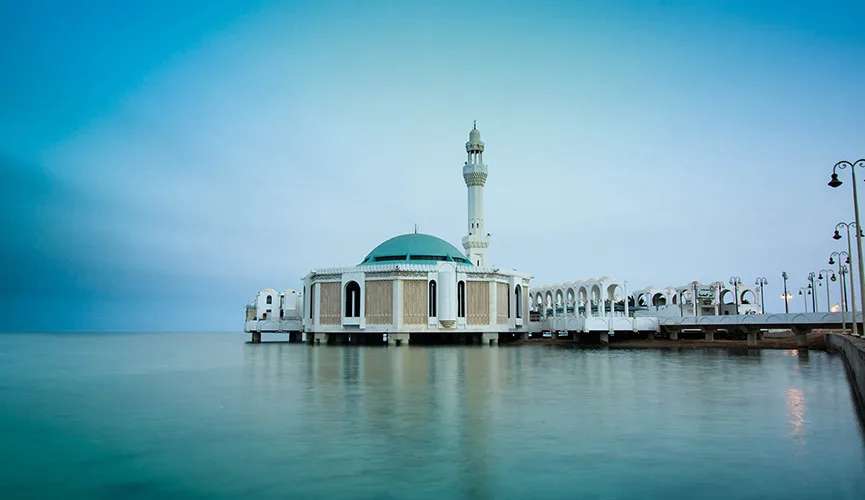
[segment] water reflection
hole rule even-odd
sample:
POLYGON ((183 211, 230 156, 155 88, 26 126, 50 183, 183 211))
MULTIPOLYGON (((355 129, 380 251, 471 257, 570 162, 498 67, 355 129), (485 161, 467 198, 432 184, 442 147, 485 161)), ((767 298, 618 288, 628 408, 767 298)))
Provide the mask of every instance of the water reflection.
MULTIPOLYGON (((810 360, 797 351, 721 350, 618 350, 529 347, 382 347, 293 345, 289 346, 251 346, 243 352, 243 370, 248 373, 250 412, 246 418, 258 425, 270 425, 261 412, 284 412, 275 417, 280 426, 262 432, 273 462, 303 473, 292 475, 297 496, 319 495, 375 497, 388 490, 425 497, 488 497, 563 496, 598 497, 592 482, 615 488, 624 473, 648 466, 653 472, 632 484, 649 483, 660 489, 683 480, 667 472, 692 468, 694 485, 751 483, 751 489, 765 486, 751 472, 756 467, 772 475, 771 492, 788 492, 787 476, 796 476, 799 490, 815 493, 818 473, 788 473, 807 459, 809 470, 828 472, 815 457, 827 455, 826 432, 838 433, 838 420, 827 426, 827 418, 852 407, 840 364, 824 353, 812 353, 810 360), (722 468, 693 469, 694 457, 722 468), (573 464, 572 474, 564 475, 549 464, 573 464), (742 437, 731 444, 730 435, 742 437)), ((844 443, 852 450, 862 449, 856 441, 844 443)), ((861 456, 849 463, 862 463, 861 456)))
POLYGON ((806 410, 805 399, 803 391, 797 388, 789 388, 786 392, 786 403, 789 423, 792 436, 801 442, 804 438, 805 430, 805 412, 806 410))

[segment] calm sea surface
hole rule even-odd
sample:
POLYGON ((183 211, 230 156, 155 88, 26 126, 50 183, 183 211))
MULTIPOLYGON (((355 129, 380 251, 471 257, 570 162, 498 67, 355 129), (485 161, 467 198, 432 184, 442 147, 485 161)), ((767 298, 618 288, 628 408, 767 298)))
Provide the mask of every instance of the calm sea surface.
POLYGON ((538 346, 510 347, 348 347, 284 344, 246 345, 241 334, 0 334, 0 485, 2 498, 35 497, 90 498, 332 498, 702 498, 865 499, 865 448, 841 358, 818 352, 799 358, 794 351, 729 352, 721 350, 583 350, 538 346))

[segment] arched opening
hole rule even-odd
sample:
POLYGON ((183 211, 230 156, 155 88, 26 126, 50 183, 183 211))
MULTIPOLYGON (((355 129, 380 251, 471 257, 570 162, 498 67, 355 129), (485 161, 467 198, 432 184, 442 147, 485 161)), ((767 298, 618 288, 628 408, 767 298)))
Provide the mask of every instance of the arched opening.
POLYGON ((358 283, 354 281, 349 281, 345 287, 345 305, 344 316, 353 318, 360 317, 360 287, 358 283))
POLYGON ((544 312, 545 316, 548 316, 552 314, 553 308, 553 298, 552 293, 548 291, 545 296, 545 308, 544 312))
POLYGON ((588 315, 588 290, 584 287, 580 287, 578 291, 577 304, 577 313, 584 316, 588 315))
POLYGON ((593 285, 591 289, 591 309, 592 315, 600 315, 602 307, 602 303, 603 299, 600 287, 597 285, 593 285))
POLYGON ((431 280, 428 285, 428 295, 429 299, 428 312, 429 317, 437 317, 437 305, 436 284, 436 280, 431 280))
POLYGON ((542 294, 538 293, 535 298, 534 303, 535 311, 539 313, 543 313, 543 299, 542 294))
POLYGON ((465 317, 465 303, 465 282, 459 280, 457 288, 458 308, 457 315, 460 319, 465 317))
POLYGON ((755 295, 753 291, 748 288, 741 293, 740 298, 740 304, 755 304, 755 295))
POLYGON ((563 313, 565 305, 564 304, 564 295, 561 290, 557 290, 556 295, 555 312, 559 315, 563 313))
POLYGON ((620 285, 613 283, 607 287, 607 302, 610 311, 617 312, 624 314, 625 308, 625 299, 622 288, 620 285))
POLYGON ((309 289, 309 319, 313 319, 314 318, 313 313, 314 315, 314 284, 312 284, 309 289))
POLYGON ((272 297, 271 295, 267 295, 266 298, 266 303, 267 305, 271 305, 272 303, 272 297))
POLYGON ((519 284, 515 286, 515 318, 520 319, 522 318, 521 303, 522 305, 521 292, 521 287, 519 284))
POLYGON ((676 293, 674 296, 673 294, 671 301, 673 305, 678 305, 678 296, 676 293))
POLYGON ((657 293, 653 295, 652 300, 652 305, 655 307, 659 307, 666 306, 667 302, 666 296, 663 296, 665 295, 661 293, 657 293))
POLYGON ((646 295, 647 294, 640 294, 638 297, 637 302, 640 307, 648 307, 648 301, 646 295))
POLYGON ((736 298, 734 292, 728 289, 723 289, 720 294, 719 298, 719 302, 721 305, 721 315, 728 315, 735 312, 735 300, 736 298))

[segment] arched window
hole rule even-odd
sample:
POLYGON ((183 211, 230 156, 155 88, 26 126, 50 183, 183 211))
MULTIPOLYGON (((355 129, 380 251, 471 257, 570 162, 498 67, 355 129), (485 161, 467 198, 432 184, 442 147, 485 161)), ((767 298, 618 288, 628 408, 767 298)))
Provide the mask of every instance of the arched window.
POLYGON ((314 284, 312 284, 309 289, 309 300, 308 298, 309 306, 309 319, 313 319, 314 317, 314 284))
POLYGON ((519 319, 521 318, 521 302, 522 304, 521 295, 521 286, 516 284, 515 289, 515 306, 516 318, 519 319))
POLYGON ((429 314, 428 312, 429 317, 437 317, 437 307, 436 284, 436 280, 431 280, 428 285, 429 307, 429 314))
POLYGON ((358 283, 354 281, 351 281, 346 284, 345 291, 345 306, 344 317, 360 317, 360 287, 358 283))
POLYGON ((458 307, 457 316, 461 318, 465 318, 465 285, 464 281, 459 281, 457 289, 458 301, 458 307))
POLYGON ((266 298, 266 304, 271 305, 272 303, 272 296, 270 295, 269 294, 266 298))

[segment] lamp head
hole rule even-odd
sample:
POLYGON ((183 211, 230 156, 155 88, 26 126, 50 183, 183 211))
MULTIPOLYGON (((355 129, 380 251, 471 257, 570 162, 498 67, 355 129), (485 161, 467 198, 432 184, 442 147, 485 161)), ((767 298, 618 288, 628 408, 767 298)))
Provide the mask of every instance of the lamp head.
POLYGON ((833 265, 835 263, 834 258, 830 256, 830 258, 828 262, 828 264, 833 265))
POLYGON ((840 240, 841 238, 841 236, 838 230, 836 229, 833 234, 832 238, 836 240, 840 240))
POLYGON ((835 188, 836 188, 842 185, 842 181, 838 178, 838 174, 833 172, 831 175, 831 178, 829 182, 828 181, 828 186, 835 188))
POLYGON ((833 273, 830 278, 832 282, 838 281, 837 280, 836 275, 833 273))

